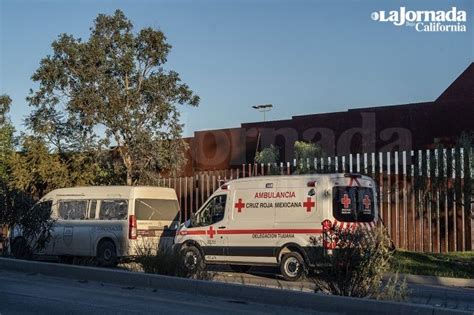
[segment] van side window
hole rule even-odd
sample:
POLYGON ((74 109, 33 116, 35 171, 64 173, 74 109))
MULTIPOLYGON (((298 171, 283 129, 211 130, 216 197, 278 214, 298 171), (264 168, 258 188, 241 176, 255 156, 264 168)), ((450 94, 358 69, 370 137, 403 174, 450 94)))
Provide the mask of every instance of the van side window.
POLYGON ((227 195, 219 195, 210 200, 203 209, 196 217, 192 225, 195 226, 205 226, 210 225, 216 223, 220 221, 224 218, 227 195))
POLYGON ((95 219, 96 214, 97 200, 92 200, 90 201, 89 212, 89 219, 95 219))
POLYGON ((128 200, 101 200, 100 206, 99 219, 104 220, 123 220, 127 219, 128 209, 128 200))
POLYGON ((69 200, 67 201, 59 201, 59 218, 66 220, 81 220, 85 219, 86 215, 88 200, 69 200))
POLYGON ((33 206, 32 211, 38 211, 41 213, 41 217, 45 217, 45 218, 50 216, 52 211, 52 200, 48 200, 36 204, 33 206))

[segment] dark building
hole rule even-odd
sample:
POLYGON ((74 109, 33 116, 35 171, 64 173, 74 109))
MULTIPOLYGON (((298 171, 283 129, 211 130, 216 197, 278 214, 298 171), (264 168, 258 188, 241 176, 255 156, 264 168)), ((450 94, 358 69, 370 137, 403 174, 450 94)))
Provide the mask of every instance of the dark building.
POLYGON ((234 128, 194 132, 194 137, 186 139, 190 147, 187 153, 188 163, 185 172, 187 176, 196 171, 227 169, 253 162, 258 142, 260 150, 273 144, 279 148, 281 161, 291 161, 293 157, 293 145, 296 140, 310 141, 319 144, 328 155, 346 155, 350 153, 423 149, 431 148, 438 142, 448 145, 454 144, 463 131, 473 131, 474 107, 474 62, 434 101, 421 103, 353 109, 342 112, 295 116, 290 119, 283 120, 242 124, 240 128, 234 128))

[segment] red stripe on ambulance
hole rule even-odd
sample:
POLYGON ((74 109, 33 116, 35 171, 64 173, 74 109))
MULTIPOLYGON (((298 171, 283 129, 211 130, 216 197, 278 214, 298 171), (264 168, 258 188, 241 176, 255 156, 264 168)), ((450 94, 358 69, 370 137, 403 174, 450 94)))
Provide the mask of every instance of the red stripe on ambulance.
POLYGON ((212 225, 206 230, 188 230, 180 231, 179 235, 207 235, 212 239, 214 234, 227 235, 232 235, 253 234, 268 234, 277 233, 300 234, 322 234, 322 229, 247 229, 225 230, 214 230, 212 225))
POLYGON ((217 234, 263 234, 280 233, 303 234, 320 234, 322 233, 322 229, 239 229, 237 230, 219 230, 218 229, 217 234))

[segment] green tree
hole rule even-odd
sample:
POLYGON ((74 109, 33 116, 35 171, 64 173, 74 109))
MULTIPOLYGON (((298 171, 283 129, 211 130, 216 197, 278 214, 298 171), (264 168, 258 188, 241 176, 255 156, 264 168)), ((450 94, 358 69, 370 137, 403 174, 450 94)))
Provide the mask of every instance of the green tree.
POLYGON ((11 205, 10 194, 8 184, 11 178, 10 173, 10 161, 14 151, 14 129, 7 115, 10 109, 11 101, 10 97, 6 95, 1 95, 0 98, 0 232, 3 225, 9 225, 9 222, 12 221, 13 213, 11 205))
POLYGON ((1 95, 0 98, 0 180, 5 183, 8 179, 8 162, 13 152, 14 146, 14 129, 9 120, 7 114, 10 109, 11 100, 9 96, 5 95, 1 95))
POLYGON ((271 147, 264 148, 262 151, 258 152, 255 158, 255 161, 260 164, 264 164, 265 166, 270 165, 270 174, 274 175, 279 174, 279 169, 277 165, 275 164, 277 163, 279 159, 279 155, 278 148, 272 145, 269 146, 271 147))
POLYGON ((17 189, 26 193, 36 200, 40 199, 43 195, 52 190, 61 187, 71 186, 71 182, 66 165, 60 158, 59 154, 51 154, 43 140, 30 136, 22 139, 22 151, 14 155, 11 164, 12 180, 11 185, 17 189))
POLYGON ((303 174, 310 173, 315 171, 314 163, 314 159, 317 158, 323 157, 323 152, 320 146, 310 142, 300 141, 296 141, 294 145, 296 163, 297 167, 296 172, 298 174, 303 174))
POLYGON ((112 16, 101 14, 95 19, 89 39, 84 41, 71 35, 63 34, 52 44, 53 54, 42 59, 39 69, 33 74, 32 79, 39 84, 39 90, 31 92, 28 100, 34 109, 27 122, 31 128, 59 150, 84 150, 103 145, 115 144, 126 171, 126 181, 129 185, 146 180, 149 174, 158 170, 176 170, 183 164, 185 144, 181 138, 183 124, 179 121, 178 105, 188 104, 194 106, 198 106, 199 98, 187 85, 182 82, 177 72, 163 69, 172 46, 167 43, 164 32, 145 27, 134 34, 132 22, 126 18, 122 11, 117 10, 112 16))
MULTIPOLYGON (((14 129, 7 115, 10 109, 11 99, 3 94, 0 98, 0 228, 4 226, 11 228, 14 226, 21 226, 24 239, 32 242, 33 250, 43 248, 50 237, 53 221, 48 211, 41 211, 32 208, 33 200, 30 195, 15 186, 16 175, 15 170, 17 166, 15 162, 19 156, 15 151, 15 146, 14 129)), ((27 178, 35 178, 35 168, 25 168, 21 171, 27 178)), ((52 165, 53 169, 57 165, 52 165)))

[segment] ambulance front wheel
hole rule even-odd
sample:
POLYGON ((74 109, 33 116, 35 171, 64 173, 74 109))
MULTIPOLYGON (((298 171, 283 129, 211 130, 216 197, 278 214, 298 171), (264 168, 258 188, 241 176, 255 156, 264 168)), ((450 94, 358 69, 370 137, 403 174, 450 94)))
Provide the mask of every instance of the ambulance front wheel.
POLYGON ((292 252, 284 255, 281 260, 280 267, 281 273, 284 279, 290 281, 296 281, 301 278, 305 270, 304 259, 298 252, 292 252))
POLYGON ((202 255, 198 248, 197 248, 193 246, 189 246, 182 249, 181 254, 181 263, 183 268, 186 272, 190 274, 194 274, 198 272, 203 270, 205 267, 204 260, 202 255))

